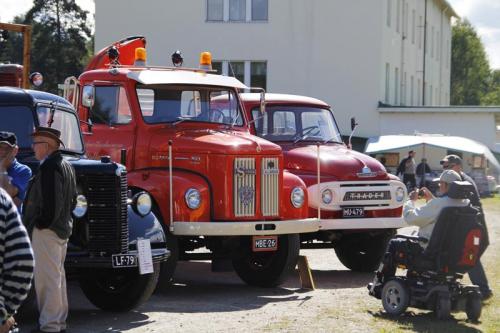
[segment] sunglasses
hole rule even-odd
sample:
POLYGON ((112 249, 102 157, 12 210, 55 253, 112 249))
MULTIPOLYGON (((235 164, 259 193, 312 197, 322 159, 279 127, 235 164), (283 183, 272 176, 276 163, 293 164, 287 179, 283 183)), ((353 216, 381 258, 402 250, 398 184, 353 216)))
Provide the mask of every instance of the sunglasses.
POLYGON ((455 164, 444 164, 442 165, 443 169, 449 169, 455 166, 455 164))

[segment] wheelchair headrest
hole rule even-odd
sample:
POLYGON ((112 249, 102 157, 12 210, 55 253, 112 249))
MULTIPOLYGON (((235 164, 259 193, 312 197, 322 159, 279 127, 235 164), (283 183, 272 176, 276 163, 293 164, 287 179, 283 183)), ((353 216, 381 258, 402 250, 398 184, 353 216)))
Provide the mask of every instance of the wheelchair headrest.
POLYGON ((448 192, 447 194, 449 198, 456 199, 470 199, 475 196, 475 189, 473 185, 469 182, 467 181, 455 181, 449 184, 448 192))

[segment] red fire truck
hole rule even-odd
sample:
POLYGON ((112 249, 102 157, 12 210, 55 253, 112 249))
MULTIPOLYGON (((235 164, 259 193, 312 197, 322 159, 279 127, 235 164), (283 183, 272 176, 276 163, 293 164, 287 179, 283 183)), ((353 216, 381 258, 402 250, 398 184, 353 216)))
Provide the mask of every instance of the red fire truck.
MULTIPOLYGON (((152 198, 154 212, 163 222, 172 256, 162 268, 161 280, 165 282, 171 278, 177 260, 212 259, 212 264, 231 259, 234 270, 248 285, 273 286, 279 284, 296 263, 300 245, 298 233, 318 231, 318 222, 314 219, 308 219, 306 186, 300 178, 284 170, 282 152, 279 146, 249 133, 249 126, 239 100, 239 91, 248 88, 236 79, 213 74, 204 69, 171 68, 146 66, 144 37, 131 37, 105 48, 95 56, 83 74, 66 82, 65 96, 76 105, 81 119, 86 123, 82 126, 89 156, 95 158, 106 155, 127 165, 129 186, 135 191, 146 191, 152 198), (197 250, 204 247, 211 251, 207 252, 197 250)), ((210 67, 210 54, 204 53, 201 58, 201 66, 210 67)), ((179 65, 182 60, 177 52, 173 57, 174 65, 179 65)))
POLYGON ((405 186, 395 176, 388 174, 383 166, 375 159, 347 148, 342 139, 332 111, 329 105, 317 99, 302 96, 279 94, 266 94, 266 113, 260 113, 260 96, 256 94, 240 94, 247 116, 252 124, 251 133, 280 145, 284 154, 284 168, 302 179, 308 187, 309 199, 309 217, 320 217, 320 230, 315 233, 301 235, 302 248, 333 247, 339 259, 347 268, 358 271, 371 271, 375 270, 384 252, 388 240, 397 228, 405 226, 402 216, 402 207, 406 192, 405 186))

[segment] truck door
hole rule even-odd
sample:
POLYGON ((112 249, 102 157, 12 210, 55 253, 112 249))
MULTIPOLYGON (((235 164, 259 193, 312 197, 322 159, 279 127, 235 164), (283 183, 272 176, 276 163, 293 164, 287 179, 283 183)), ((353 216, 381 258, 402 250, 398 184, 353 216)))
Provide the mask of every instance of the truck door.
POLYGON ((93 106, 89 110, 89 118, 93 125, 91 133, 86 134, 86 139, 87 153, 90 158, 98 159, 102 156, 106 155, 110 156, 113 161, 121 162, 121 150, 126 148, 126 167, 132 168, 134 149, 135 125, 132 119, 132 115, 128 97, 125 87, 118 85, 95 85, 95 98, 93 106))

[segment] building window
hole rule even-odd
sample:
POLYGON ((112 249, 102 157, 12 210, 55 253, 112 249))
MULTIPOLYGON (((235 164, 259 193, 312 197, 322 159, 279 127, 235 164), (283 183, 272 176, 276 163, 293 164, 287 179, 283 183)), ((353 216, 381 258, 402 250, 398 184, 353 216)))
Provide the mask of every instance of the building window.
POLYGON ((407 74, 405 71, 403 74, 403 79, 401 95, 401 105, 407 105, 406 101, 407 95, 407 74))
POLYGON ((434 57, 434 51, 435 35, 435 31, 433 25, 431 28, 431 58, 434 57))
POLYGON ((427 105, 433 105, 433 88, 431 83, 429 86, 429 96, 428 94, 429 99, 427 103, 427 105))
POLYGON ((240 22, 263 21, 268 21, 268 0, 207 0, 207 21, 218 22, 240 22))
POLYGON ((395 84, 394 89, 395 93, 394 100, 394 105, 399 105, 399 70, 396 66, 395 71, 395 84))
POLYGON ((387 0, 387 14, 386 23, 389 28, 391 25, 391 18, 392 4, 392 0, 387 0))
POLYGON ((405 39, 408 35, 408 3, 404 3, 403 12, 403 36, 405 39))
POLYGON ((410 78, 410 105, 415 105, 414 96, 414 88, 415 90, 414 83, 414 77, 413 74, 410 78))
POLYGON ((267 21, 268 19, 268 0, 252 0, 252 16, 252 21, 267 21))
POLYGON ((436 57, 439 62, 440 58, 440 49, 441 51, 440 42, 440 33, 438 30, 436 33, 436 57))
POLYGON ((412 23, 411 21, 412 29, 412 33, 411 38, 412 44, 415 44, 415 35, 416 23, 415 19, 416 17, 416 13, 414 9, 412 11, 412 23))
POLYGON ((385 74, 385 103, 389 104, 390 102, 390 67, 389 63, 386 63, 385 74))
POLYGON ((417 88, 416 86, 417 92, 417 101, 416 105, 422 105, 421 102, 422 102, 421 87, 421 79, 417 79, 417 88))
POLYGON ((419 16, 418 37, 418 46, 420 50, 422 47, 422 40, 423 22, 422 16, 419 16))
POLYGON ((259 87, 267 90, 267 61, 223 61, 219 60, 212 62, 212 68, 217 71, 218 74, 234 77, 249 87, 259 87))
POLYGON ((207 0, 207 20, 210 21, 223 21, 224 15, 224 0, 207 0))
POLYGON ((401 0, 397 0, 396 17, 396 32, 400 33, 400 20, 401 4, 401 0))

